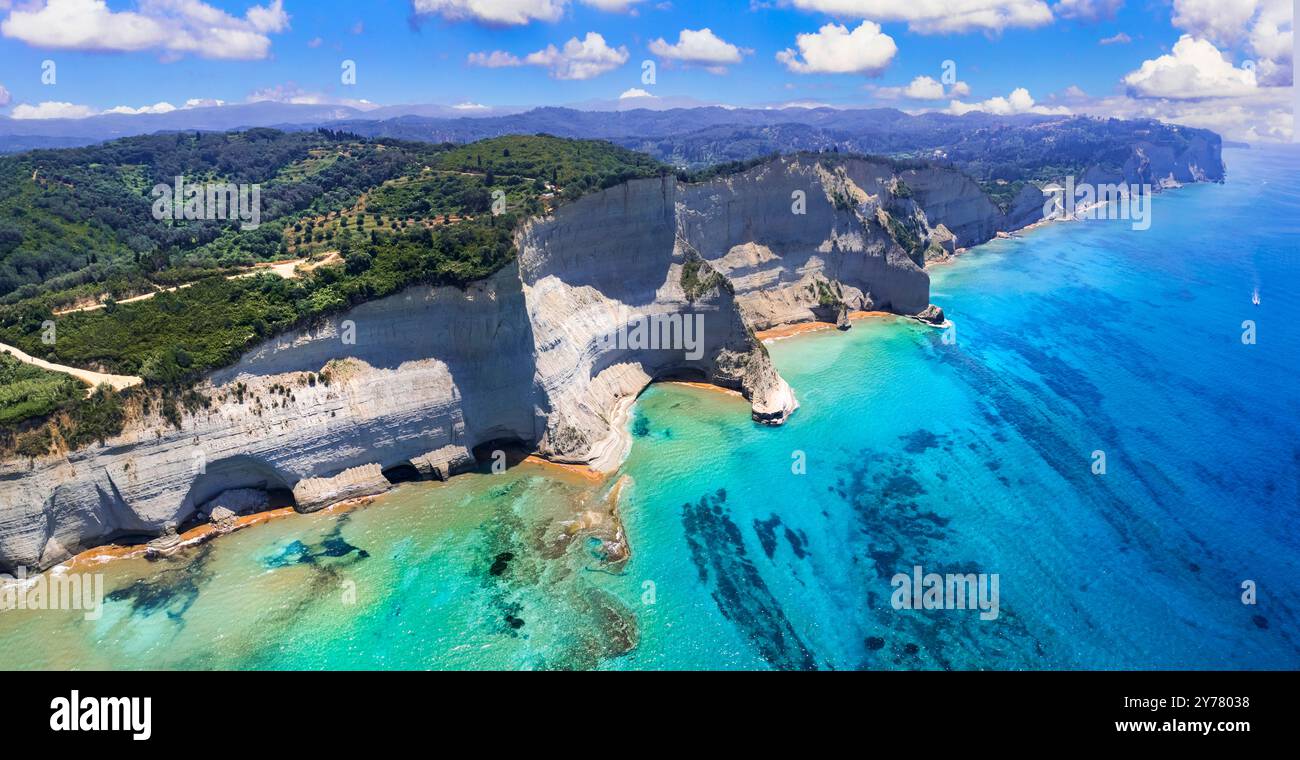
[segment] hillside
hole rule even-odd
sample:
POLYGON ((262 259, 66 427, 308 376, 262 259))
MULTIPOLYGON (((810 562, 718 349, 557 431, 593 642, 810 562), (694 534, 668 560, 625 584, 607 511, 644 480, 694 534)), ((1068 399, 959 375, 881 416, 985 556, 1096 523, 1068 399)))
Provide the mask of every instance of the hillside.
MULTIPOLYGON (((49 362, 140 378, 164 405, 197 403, 183 389, 212 370, 230 365, 255 343, 416 284, 465 286, 494 274, 514 258, 514 237, 521 221, 551 212, 557 205, 634 178, 668 175, 668 164, 609 142, 543 135, 490 137, 470 144, 416 142, 323 129, 295 132, 255 129, 237 133, 176 133, 127 138, 87 148, 33 151, 0 160, 0 341, 49 362), (181 176, 188 182, 260 184, 261 226, 244 230, 238 221, 155 219, 151 189, 181 176), (51 322, 57 327, 57 341, 41 340, 51 322)), ((1109 182, 1222 179, 1217 135, 1144 122, 1105 122, 1086 119, 913 117, 880 110, 878 123, 858 124, 873 146, 888 137, 883 160, 898 176, 900 201, 916 181, 933 182, 925 213, 939 215, 962 241, 978 241, 1034 221, 1041 215, 1041 195, 1033 185, 1071 173, 1109 182)), ((13 393, 0 416, 11 429, 83 403, 70 397, 13 393)), ((748 153, 763 147, 798 148, 797 130, 779 145, 769 144, 772 114, 735 114, 710 114, 754 123, 760 139, 730 143, 725 125, 707 139, 748 153)), ((909 212, 885 220, 889 235, 918 266, 942 251, 915 231, 909 212)), ((750 156, 678 176, 694 183, 746 170, 762 160, 750 156)), ((655 143, 655 151, 669 157, 692 152, 696 132, 655 143)), ((503 125, 541 116, 549 127, 570 114, 562 109, 543 109, 502 120, 503 125)), ((809 112, 825 131, 846 128, 844 112, 809 112)), ((658 113, 646 124, 678 133, 690 127, 658 113)), ((804 153, 809 159, 847 157, 837 144, 804 153)), ((581 119, 569 129, 593 128, 581 119)), ((481 129, 495 120, 477 119, 481 129)))
MULTIPOLYGON (((561 200, 628 179, 667 171, 655 161, 605 143, 542 137, 499 138, 461 147, 369 139, 328 131, 287 133, 264 129, 232 134, 179 134, 129 138, 99 146, 0 158, 0 172, 6 179, 0 202, 0 340, 45 360, 143 377, 149 385, 176 387, 235 360, 253 342, 362 302, 386 296, 415 283, 462 286, 490 275, 514 257, 511 236, 518 221, 561 200), (187 181, 261 183, 262 219, 257 230, 243 230, 237 221, 154 219, 149 189, 183 175, 187 181), (294 262, 278 274, 253 264, 292 257, 294 262), (43 342, 43 324, 57 323, 57 341, 43 342), (505 206, 493 209, 494 193, 500 193, 505 206)), ((74 403, 73 395, 15 393, 0 396, 0 426, 74 403)))

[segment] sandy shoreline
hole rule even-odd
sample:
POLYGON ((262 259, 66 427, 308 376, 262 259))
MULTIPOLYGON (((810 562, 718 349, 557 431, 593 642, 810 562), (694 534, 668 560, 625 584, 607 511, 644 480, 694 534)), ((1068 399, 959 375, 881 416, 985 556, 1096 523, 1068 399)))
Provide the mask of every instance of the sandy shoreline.
MULTIPOLYGON (((832 322, 812 321, 808 322, 791 323, 755 332, 756 337, 763 342, 770 342, 806 333, 836 328, 836 324, 832 322)), ((852 311, 847 316, 850 321, 873 318, 896 317, 900 315, 882 311, 852 311)))

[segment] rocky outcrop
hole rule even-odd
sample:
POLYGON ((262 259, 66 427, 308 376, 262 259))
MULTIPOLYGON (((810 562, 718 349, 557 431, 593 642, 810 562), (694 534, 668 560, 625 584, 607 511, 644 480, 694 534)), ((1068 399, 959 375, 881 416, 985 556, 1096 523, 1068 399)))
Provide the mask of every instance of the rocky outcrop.
POLYGON ((434 450, 430 451, 412 458, 410 462, 420 476, 427 480, 445 481, 453 475, 471 470, 475 465, 475 460, 471 452, 462 445, 449 444, 434 450))
POLYGON ((297 509, 302 512, 314 512, 336 503, 364 497, 377 495, 390 489, 390 482, 383 476, 381 466, 377 463, 373 463, 347 469, 333 476, 322 478, 307 478, 299 481, 293 488, 293 495, 297 509))
POLYGON ((471 450, 491 442, 518 442, 551 459, 613 470, 628 450, 626 415, 637 395, 656 378, 688 377, 739 390, 749 400, 755 422, 781 425, 798 406, 795 394, 780 376, 754 330, 872 308, 933 319, 925 261, 935 254, 994 234, 1006 220, 970 180, 944 168, 898 171, 887 161, 800 156, 773 160, 739 173, 689 185, 670 177, 636 180, 594 193, 525 224, 516 235, 518 262, 466 288, 417 286, 262 343, 198 388, 211 403, 173 426, 152 409, 135 406, 123 434, 98 445, 40 459, 0 461, 0 568, 47 567, 86 547, 124 538, 151 538, 259 503, 293 503, 302 511, 384 491, 399 469, 440 480, 474 466, 471 450))

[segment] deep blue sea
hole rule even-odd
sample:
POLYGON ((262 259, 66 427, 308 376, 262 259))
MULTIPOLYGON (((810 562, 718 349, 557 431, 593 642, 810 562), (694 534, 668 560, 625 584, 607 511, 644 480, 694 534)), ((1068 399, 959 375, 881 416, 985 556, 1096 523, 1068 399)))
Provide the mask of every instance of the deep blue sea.
POLYGON ((1297 149, 1227 150, 1228 183, 1190 186, 1158 195, 1148 231, 1121 220, 1060 223, 985 245, 932 270, 932 297, 954 324, 950 333, 897 318, 859 319, 848 333, 827 330, 773 342, 770 353, 803 405, 784 427, 752 424, 743 399, 676 383, 651 386, 636 404, 620 507, 633 555, 620 569, 607 566, 589 541, 558 542, 565 521, 605 500, 608 488, 527 463, 500 475, 467 475, 446 484, 408 484, 370 506, 349 512, 285 518, 219 539, 181 558, 155 563, 125 559, 103 565, 111 594, 103 617, 92 622, 75 613, 0 612, 0 667, 1053 669, 1060 668, 1297 668, 1300 660, 1300 160, 1297 149), (986 621, 973 609, 895 609, 892 578, 919 565, 925 573, 978 573, 998 578, 998 617, 986 621))

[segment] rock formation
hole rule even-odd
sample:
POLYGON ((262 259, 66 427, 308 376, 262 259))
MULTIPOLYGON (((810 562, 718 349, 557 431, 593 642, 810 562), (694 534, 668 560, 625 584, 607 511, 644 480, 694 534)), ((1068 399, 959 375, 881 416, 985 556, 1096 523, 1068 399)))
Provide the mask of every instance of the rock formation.
POLYGON ((1011 224, 970 179, 944 168, 896 170, 889 161, 800 156, 777 159, 704 182, 686 185, 671 177, 634 180, 584 197, 523 225, 516 235, 517 262, 466 289, 421 286, 353 308, 326 322, 268 339, 198 388, 212 403, 171 426, 155 409, 135 408, 124 432, 103 444, 36 459, 0 461, 0 569, 48 567, 83 549, 117 539, 146 539, 217 516, 254 509, 272 494, 304 511, 385 490, 397 468, 440 480, 474 466, 473 449, 500 442, 523 443, 549 459, 613 470, 627 452, 626 415, 637 395, 656 378, 688 377, 739 390, 750 400, 755 422, 780 425, 799 405, 753 331, 868 308, 942 321, 942 312, 930 306, 925 260, 987 240, 1011 224))

